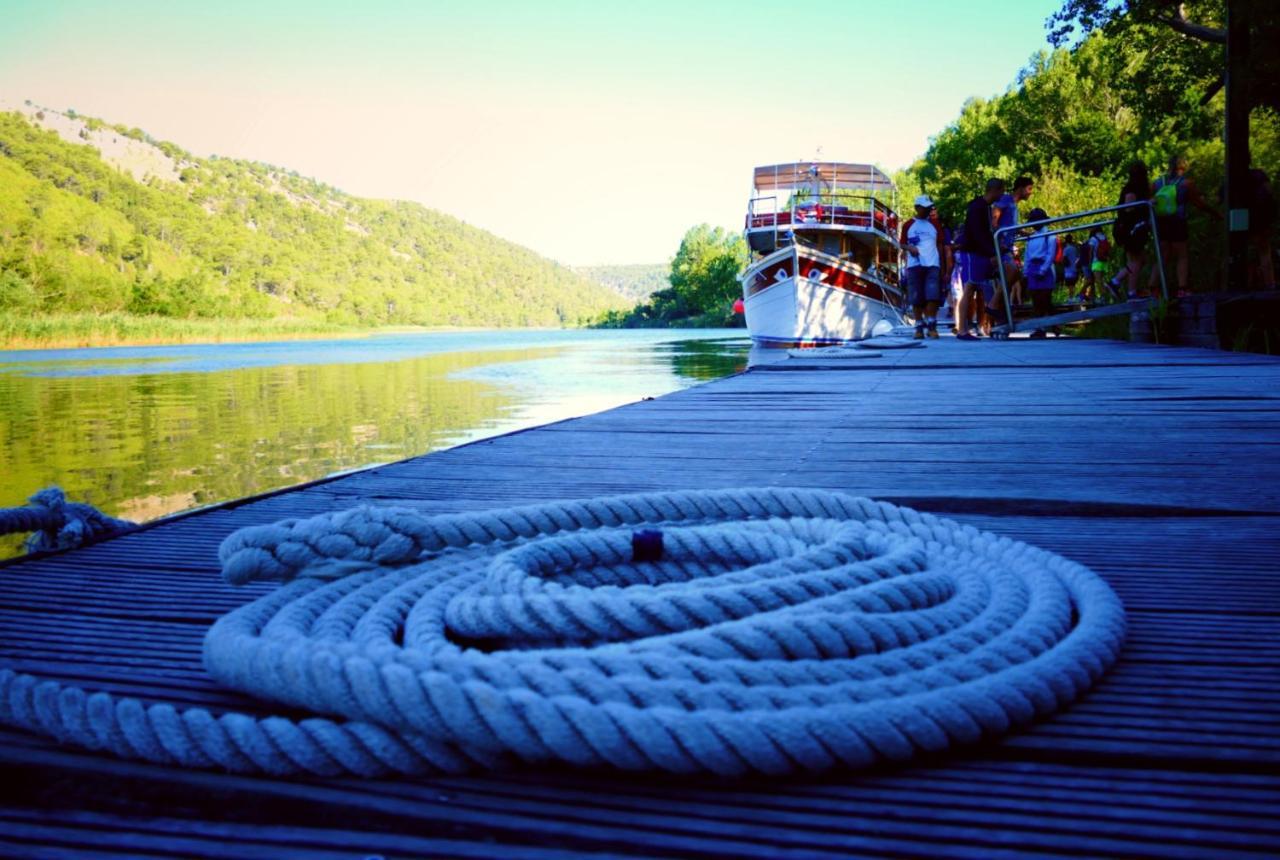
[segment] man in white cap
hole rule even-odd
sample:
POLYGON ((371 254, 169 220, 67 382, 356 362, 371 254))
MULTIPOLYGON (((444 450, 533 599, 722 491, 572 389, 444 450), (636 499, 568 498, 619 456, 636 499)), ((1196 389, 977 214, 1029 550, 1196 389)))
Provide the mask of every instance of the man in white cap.
POLYGON ((922 194, 914 200, 915 216, 902 224, 900 242, 906 252, 906 280, 909 299, 914 309, 915 321, 915 339, 937 338, 937 312, 945 253, 944 236, 934 212, 934 203, 928 195, 922 194))

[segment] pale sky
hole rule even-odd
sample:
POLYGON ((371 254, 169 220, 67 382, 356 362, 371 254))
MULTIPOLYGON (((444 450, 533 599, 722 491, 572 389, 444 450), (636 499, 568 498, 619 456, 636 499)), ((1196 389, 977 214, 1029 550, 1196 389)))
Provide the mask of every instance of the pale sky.
POLYGON ((1062 0, 811 0, 805 3, 587 0, 417 2, 296 0, 189 2, 182 0, 0 0, 0 95, 137 127, 194 152, 258 160, 298 171, 360 196, 411 200, 448 213, 570 265, 667 261, 687 227, 703 222, 740 230, 753 165, 812 158, 874 162, 891 171, 912 162, 969 98, 1003 92, 1033 53, 1046 46, 1044 20, 1062 0))

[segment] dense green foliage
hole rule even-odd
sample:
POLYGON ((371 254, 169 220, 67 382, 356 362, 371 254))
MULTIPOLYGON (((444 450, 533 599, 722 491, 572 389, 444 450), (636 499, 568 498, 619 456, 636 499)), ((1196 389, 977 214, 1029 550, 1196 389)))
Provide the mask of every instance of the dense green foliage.
MULTIPOLYGON (((67 143, 16 113, 0 113, 0 310, 30 315, 121 312, 177 318, 303 318, 341 325, 435 325, 554 326, 579 324, 625 302, 605 289, 531 251, 417 204, 356 198, 321 183, 265 164, 218 158, 198 159, 170 144, 158 144, 180 170, 180 180, 136 179, 105 162, 93 146, 67 143)), ((141 138, 141 132, 125 128, 121 134, 141 138)))
POLYGON ((742 317, 732 312, 733 301, 742 294, 738 276, 748 261, 749 255, 745 241, 740 234, 702 223, 687 231, 671 263, 668 288, 653 293, 649 300, 628 312, 613 312, 605 316, 600 324, 606 327, 731 327, 745 325, 742 317))
MULTIPOLYGON (((1122 83, 1137 102, 1165 99, 1189 89, 1213 92, 1222 81, 1221 48, 1226 42, 1226 3, 1222 0, 1064 0, 1062 6, 1049 20, 1050 42, 1056 46, 1064 45, 1079 33, 1102 32, 1116 40, 1141 42, 1144 50, 1135 54, 1126 79, 1122 83), (1206 50, 1206 44, 1218 46, 1216 50, 1206 50)), ((1280 55, 1272 49, 1280 33, 1280 5, 1273 0, 1232 0, 1233 15, 1244 15, 1252 48, 1247 59, 1250 73, 1243 83, 1250 106, 1280 111, 1280 55)))
POLYGON ((652 294, 669 286, 669 267, 664 264, 632 264, 630 265, 608 265, 575 267, 575 271, 594 282, 607 287, 632 302, 646 301, 652 294))
MULTIPOLYGON (((1128 164, 1136 159, 1148 164, 1153 179, 1163 172, 1169 156, 1180 152, 1190 157, 1190 174, 1212 204, 1223 182, 1223 97, 1220 93, 1205 101, 1223 64, 1221 46, 1180 36, 1162 25, 1130 23, 1120 35, 1097 29, 1073 49, 1038 53, 1007 92, 991 100, 971 99, 955 121, 933 138, 925 156, 898 176, 900 197, 908 199, 924 190, 936 199, 944 219, 962 220, 965 204, 981 191, 985 178, 1030 175, 1036 182, 1033 198, 1022 206, 1044 208, 1051 216, 1116 204, 1128 164)), ((1193 210, 1192 223, 1192 288, 1206 289, 1218 286, 1225 242, 1221 227, 1193 210)), ((1253 112, 1251 143, 1254 163, 1275 178, 1280 161, 1280 118, 1265 108, 1253 112)))

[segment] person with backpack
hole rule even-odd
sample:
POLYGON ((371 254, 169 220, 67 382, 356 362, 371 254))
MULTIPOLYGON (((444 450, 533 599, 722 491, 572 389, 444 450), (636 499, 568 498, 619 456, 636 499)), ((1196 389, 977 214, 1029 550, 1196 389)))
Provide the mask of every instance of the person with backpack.
MULTIPOLYGON (((1049 316, 1052 308, 1052 291, 1055 285, 1056 275, 1053 262, 1058 258, 1059 241, 1057 236, 1048 234, 1048 226, 1041 225, 1027 242, 1024 258, 1023 272, 1033 304, 1033 316, 1037 318, 1049 316)), ((1043 209, 1037 208, 1029 212, 1028 221, 1033 222, 1046 220, 1048 216, 1043 209)), ((1046 338, 1045 329, 1036 329, 1031 335, 1032 339, 1046 338)))
MULTIPOLYGON (((1145 261, 1146 248, 1150 232, 1150 226, 1147 209, 1138 205, 1118 212, 1114 227, 1115 242, 1124 249, 1126 263, 1107 284, 1113 296, 1122 288, 1127 299, 1132 300, 1138 297, 1138 278, 1145 261)), ((1119 195, 1117 205, 1131 204, 1148 200, 1152 194, 1146 164, 1136 160, 1128 167, 1128 178, 1119 195)))
POLYGON ((1084 242, 1080 244, 1080 258, 1079 265, 1081 289, 1075 300, 1087 304, 1094 304, 1096 295, 1092 268, 1095 245, 1092 232, 1086 235, 1084 242))
MULTIPOLYGON (((1222 213, 1206 201, 1187 172, 1189 168, 1189 161, 1184 155, 1173 155, 1169 160, 1169 171, 1157 179, 1151 188, 1161 254, 1166 264, 1175 263, 1176 282, 1178 294, 1186 293, 1189 273, 1188 242, 1189 236, 1187 203, 1191 204, 1220 221, 1224 219, 1222 213)), ((1155 293, 1159 273, 1153 269, 1148 282, 1148 291, 1155 293)))
POLYGON ((1094 286, 1107 284, 1106 274, 1111 253, 1111 245, 1101 227, 1093 227, 1085 244, 1085 264, 1084 284, 1081 295, 1088 300, 1095 300, 1100 293, 1094 286))

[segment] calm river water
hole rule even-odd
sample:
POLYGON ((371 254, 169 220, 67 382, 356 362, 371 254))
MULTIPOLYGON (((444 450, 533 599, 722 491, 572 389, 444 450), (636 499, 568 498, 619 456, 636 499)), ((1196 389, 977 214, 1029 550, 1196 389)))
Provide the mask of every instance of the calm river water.
MULTIPOLYGON (((528 426, 594 412, 683 388, 746 368, 749 343, 742 330, 656 331, 505 331, 392 335, 328 341, 0 352, 0 507, 17 506, 42 486, 61 485, 72 500, 90 502, 110 514, 138 521, 307 481, 344 470, 393 461, 528 426)), ((0 558, 17 551, 17 540, 0 543, 0 558)))

